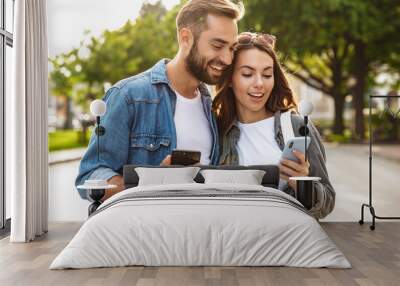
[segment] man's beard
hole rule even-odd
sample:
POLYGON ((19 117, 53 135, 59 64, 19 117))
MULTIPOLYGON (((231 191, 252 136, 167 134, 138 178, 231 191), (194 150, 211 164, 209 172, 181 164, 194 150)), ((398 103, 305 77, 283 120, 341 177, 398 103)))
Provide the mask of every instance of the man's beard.
POLYGON ((198 51, 197 44, 197 42, 195 41, 186 60, 186 64, 188 71, 200 81, 205 83, 207 84, 214 85, 220 82, 222 76, 218 77, 212 76, 207 72, 207 67, 210 63, 211 62, 207 63, 205 58, 200 55, 198 51))

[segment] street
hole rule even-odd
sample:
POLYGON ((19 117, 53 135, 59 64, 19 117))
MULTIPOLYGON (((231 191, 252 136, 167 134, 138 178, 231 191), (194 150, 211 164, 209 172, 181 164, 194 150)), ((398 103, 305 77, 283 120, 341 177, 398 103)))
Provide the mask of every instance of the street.
MULTIPOLYGON (((336 203, 334 211, 322 221, 358 221, 360 218, 360 208, 362 203, 368 203, 368 150, 365 146, 353 145, 342 145, 326 144, 327 162, 328 171, 332 184, 336 191, 336 203)), ((81 199, 74 187, 74 181, 78 171, 79 161, 75 161, 58 164, 49 165, 49 221, 82 221, 86 219, 88 202, 81 199)), ((400 163, 392 160, 388 160, 381 157, 373 156, 373 203, 377 215, 382 216, 400 216, 400 211, 399 207, 400 199, 400 163)), ((368 208, 366 210, 366 221, 371 219, 368 208)))

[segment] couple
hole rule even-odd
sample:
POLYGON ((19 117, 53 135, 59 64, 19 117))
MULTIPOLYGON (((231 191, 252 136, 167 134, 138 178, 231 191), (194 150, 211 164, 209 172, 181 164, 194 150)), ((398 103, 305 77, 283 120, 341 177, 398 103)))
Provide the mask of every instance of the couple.
MULTIPOLYGON (((107 131, 100 141, 101 156, 98 163, 96 153, 96 137, 92 136, 89 146, 81 162, 76 184, 81 184, 88 179, 103 179, 119 188, 107 190, 103 200, 124 189, 120 171, 125 164, 148 165, 170 164, 170 154, 173 149, 201 150, 201 164, 224 164, 235 165, 276 164, 280 167, 281 179, 288 181, 288 177, 314 175, 322 178, 321 182, 316 183, 317 204, 312 211, 316 217, 322 218, 331 212, 334 205, 335 193, 329 181, 325 165, 325 154, 317 130, 312 126, 310 134, 309 163, 305 161, 304 154, 298 152, 294 154, 300 163, 280 159, 284 145, 280 117, 281 112, 296 109, 296 103, 274 51, 275 38, 269 35, 246 33, 238 34, 237 22, 242 17, 243 7, 228 0, 190 0, 179 12, 176 19, 179 50, 173 60, 163 59, 146 72, 120 81, 107 91, 104 100, 107 105, 107 112, 101 120, 107 131), (213 103, 206 84, 217 85, 217 94, 213 103)), ((291 118, 295 135, 304 120, 293 111, 291 118)), ((289 181, 281 190, 293 195, 296 190, 295 182, 289 181)), ((80 192, 81 197, 86 199, 86 193, 80 192)))

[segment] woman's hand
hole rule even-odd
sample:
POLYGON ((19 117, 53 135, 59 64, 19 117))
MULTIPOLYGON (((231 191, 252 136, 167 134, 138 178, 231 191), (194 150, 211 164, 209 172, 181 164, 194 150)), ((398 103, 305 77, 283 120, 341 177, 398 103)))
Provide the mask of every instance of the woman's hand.
POLYGON ((297 191, 297 187, 296 182, 297 181, 289 180, 289 177, 308 176, 309 174, 309 169, 310 165, 309 162, 306 162, 304 153, 300 152, 301 151, 294 150, 293 153, 299 160, 300 162, 298 163, 290 160, 284 159, 281 160, 279 165, 280 173, 280 178, 287 181, 290 187, 296 191, 297 191))

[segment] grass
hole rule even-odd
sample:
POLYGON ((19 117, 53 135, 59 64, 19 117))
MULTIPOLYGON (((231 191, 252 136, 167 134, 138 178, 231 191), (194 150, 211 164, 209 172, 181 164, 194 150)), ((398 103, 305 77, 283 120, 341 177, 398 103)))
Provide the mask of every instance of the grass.
MULTIPOLYGON (((50 132, 48 134, 49 146, 49 150, 50 152, 54 151, 70 149, 82 147, 86 147, 88 143, 88 138, 86 138, 85 142, 82 142, 81 138, 82 134, 82 130, 56 130, 58 131, 50 132)), ((85 137, 88 137, 90 133, 89 129, 85 137)))
POLYGON ((352 141, 352 135, 350 130, 346 129, 343 135, 335 134, 328 134, 325 138, 325 140, 329 142, 344 143, 351 143, 352 141))
MULTIPOLYGON (((350 128, 345 127, 344 132, 343 134, 336 134, 332 133, 333 122, 332 120, 324 119, 321 119, 317 120, 313 120, 314 125, 317 126, 317 127, 325 141, 329 142, 344 143, 352 143, 354 140, 352 132, 350 128)), ((351 126, 352 122, 349 120, 344 120, 344 125, 347 126, 351 126)))

